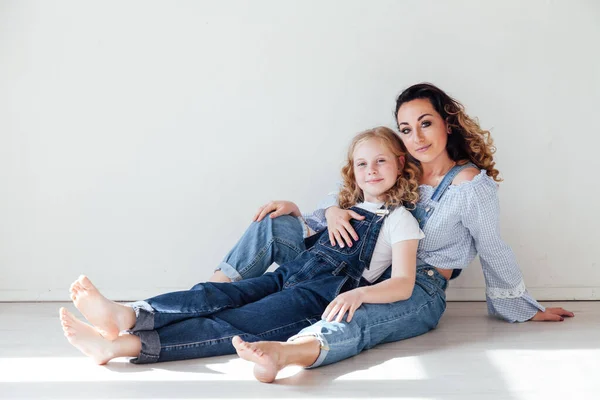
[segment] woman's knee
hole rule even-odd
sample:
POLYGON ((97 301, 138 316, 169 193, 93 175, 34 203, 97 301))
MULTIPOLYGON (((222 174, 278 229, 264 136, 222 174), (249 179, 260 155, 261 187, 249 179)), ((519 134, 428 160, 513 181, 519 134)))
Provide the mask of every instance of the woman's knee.
POLYGON ((299 243, 303 242, 303 234, 302 223, 295 217, 288 215, 277 217, 271 219, 268 215, 263 221, 269 218, 272 228, 273 236, 280 239, 284 239, 295 243, 299 243))
POLYGON ((296 218, 289 215, 286 215, 274 218, 270 218, 271 214, 267 214, 262 220, 256 222, 252 222, 250 226, 247 228, 246 235, 250 234, 254 237, 263 237, 267 240, 269 240, 273 237, 275 237, 292 240, 293 239, 302 238, 303 232, 301 222, 296 218))
POLYGON ((297 252, 301 252, 305 249, 302 223, 295 217, 288 215, 281 216, 271 219, 269 214, 259 222, 254 222, 252 226, 254 233, 255 240, 265 244, 271 243, 276 247, 280 245, 291 248, 297 252))
POLYGON ((220 271, 228 278, 233 281, 260 276, 274 263, 280 264, 294 260, 305 248, 301 223, 297 218, 290 216, 282 216, 272 219, 268 215, 260 221, 251 223, 242 237, 225 257, 222 263, 215 270, 220 271))

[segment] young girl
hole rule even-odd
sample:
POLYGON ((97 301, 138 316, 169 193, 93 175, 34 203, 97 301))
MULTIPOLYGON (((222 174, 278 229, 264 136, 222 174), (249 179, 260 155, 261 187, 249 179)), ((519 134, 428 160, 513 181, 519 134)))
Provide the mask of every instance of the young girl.
POLYGON ((230 283, 201 283, 186 291, 168 293, 128 305, 119 304, 105 298, 84 275, 71 285, 71 297, 75 305, 94 327, 80 321, 62 307, 60 317, 64 332, 70 343, 99 364, 104 364, 113 358, 124 356, 135 357, 132 362, 145 363, 213 356, 233 353, 232 337, 239 336, 234 343, 241 346, 259 340, 284 340, 322 317, 328 321, 351 321, 356 310, 364 303, 388 303, 410 298, 415 287, 417 245, 423 234, 416 220, 401 204, 416 205, 419 171, 414 164, 405 160, 406 152, 402 143, 390 128, 379 127, 362 133, 355 137, 349 149, 347 163, 342 170, 344 185, 339 197, 339 206, 363 216, 362 220, 352 222, 352 227, 362 238, 353 245, 343 248, 332 246, 327 234, 322 235, 314 246, 293 261, 280 266, 276 271, 256 278, 230 283), (392 269, 391 278, 375 284, 378 279, 391 263, 392 269))

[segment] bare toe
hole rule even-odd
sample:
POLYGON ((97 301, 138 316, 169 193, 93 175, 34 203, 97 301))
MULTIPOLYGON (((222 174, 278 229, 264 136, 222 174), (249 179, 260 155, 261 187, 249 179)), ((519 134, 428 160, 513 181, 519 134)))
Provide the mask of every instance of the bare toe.
POLYGON ((86 290, 96 289, 96 288, 92 283, 87 276, 83 275, 81 275, 78 279, 78 281, 77 281, 82 288, 86 290))
POLYGON ((240 348, 245 345, 246 341, 245 343, 239 336, 235 336, 232 338, 232 342, 233 346, 237 349, 239 346, 240 348))
POLYGON ((80 283, 81 275, 79 278, 72 283, 71 288, 74 291, 78 291, 83 290, 83 288, 80 283))

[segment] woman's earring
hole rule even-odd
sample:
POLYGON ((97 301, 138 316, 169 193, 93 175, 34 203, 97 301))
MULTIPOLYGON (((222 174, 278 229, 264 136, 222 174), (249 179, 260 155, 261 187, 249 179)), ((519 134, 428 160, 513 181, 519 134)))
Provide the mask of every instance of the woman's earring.
POLYGON ((450 126, 448 126, 447 133, 449 136, 452 132, 452 130, 450 126))

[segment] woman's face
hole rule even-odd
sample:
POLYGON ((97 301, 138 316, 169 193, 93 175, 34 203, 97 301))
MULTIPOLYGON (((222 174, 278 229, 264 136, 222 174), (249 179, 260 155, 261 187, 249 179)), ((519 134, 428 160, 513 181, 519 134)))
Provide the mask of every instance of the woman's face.
POLYGON ((403 142, 406 146, 409 153, 416 159, 422 163, 430 163, 442 157, 448 157, 446 146, 448 139, 448 127, 446 122, 436 111, 431 103, 428 99, 415 99, 401 105, 397 115, 398 117, 399 135, 403 142))

